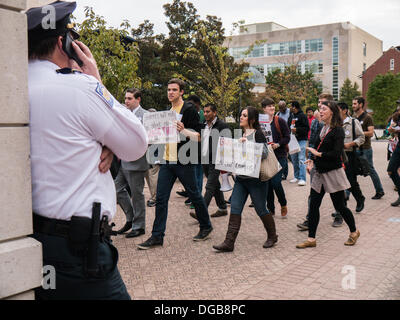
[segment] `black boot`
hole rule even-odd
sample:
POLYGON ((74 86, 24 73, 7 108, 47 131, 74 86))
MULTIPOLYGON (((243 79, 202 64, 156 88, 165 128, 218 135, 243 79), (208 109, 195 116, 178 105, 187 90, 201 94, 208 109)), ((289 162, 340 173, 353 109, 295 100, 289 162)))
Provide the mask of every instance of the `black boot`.
POLYGON ((119 230, 115 232, 118 234, 122 234, 128 231, 132 228, 132 221, 128 222, 124 223, 126 224, 119 230))
POLYGON ((278 236, 276 232, 275 224, 273 216, 271 214, 267 214, 259 218, 261 219, 263 223, 268 236, 267 240, 264 244, 263 247, 265 248, 269 248, 273 246, 278 240, 278 236))
POLYGON ((392 203, 391 202, 391 206, 395 207, 400 206, 400 195, 398 199, 396 199, 398 200, 392 203))
POLYGON ((224 242, 218 245, 214 245, 213 248, 219 251, 226 252, 230 252, 234 250, 234 244, 236 240, 238 233, 240 229, 241 221, 241 215, 231 214, 229 220, 228 228, 226 236, 224 242))

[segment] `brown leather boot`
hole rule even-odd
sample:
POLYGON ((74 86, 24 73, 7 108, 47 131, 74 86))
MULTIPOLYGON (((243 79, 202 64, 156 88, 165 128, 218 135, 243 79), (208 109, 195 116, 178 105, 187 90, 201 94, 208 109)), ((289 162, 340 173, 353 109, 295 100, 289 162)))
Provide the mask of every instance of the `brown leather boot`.
POLYGON ((224 252, 230 252, 234 250, 234 244, 236 240, 238 233, 240 229, 241 221, 241 215, 234 214, 230 214, 229 222, 228 227, 227 233, 224 242, 218 245, 214 245, 213 248, 216 250, 224 252))
POLYGON ((268 237, 266 242, 264 243, 263 247, 265 248, 269 248, 273 246, 278 240, 278 236, 276 232, 275 224, 273 216, 271 214, 267 214, 259 218, 262 220, 262 221, 267 232, 268 237))

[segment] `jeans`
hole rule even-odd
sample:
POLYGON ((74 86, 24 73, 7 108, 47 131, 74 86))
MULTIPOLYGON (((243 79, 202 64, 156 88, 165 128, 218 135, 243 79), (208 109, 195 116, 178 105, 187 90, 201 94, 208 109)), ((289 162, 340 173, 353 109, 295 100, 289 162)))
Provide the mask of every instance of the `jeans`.
POLYGON ((205 203, 208 208, 213 196, 219 209, 226 210, 227 208, 223 193, 220 189, 221 187, 219 180, 220 171, 215 169, 215 164, 206 164, 208 165, 203 165, 203 169, 205 174, 207 178, 206 189, 204 197, 205 203))
POLYGON ((380 179, 374 167, 373 162, 373 152, 372 148, 369 149, 357 150, 357 154, 367 160, 370 166, 370 176, 374 185, 374 186, 376 193, 380 192, 380 193, 384 192, 380 179), (363 153, 361 156, 361 151, 363 153))
POLYGON ((245 178, 237 177, 235 183, 232 194, 231 203, 231 214, 241 215, 245 204, 249 195, 250 195, 253 204, 256 212, 260 217, 270 213, 266 207, 266 202, 267 190, 268 186, 267 181, 263 182, 261 180, 253 178, 245 178))
POLYGON ((294 176, 296 179, 306 181, 306 166, 304 163, 306 159, 306 150, 307 140, 300 140, 298 142, 300 146, 301 150, 299 153, 293 154, 291 156, 292 161, 294 170, 294 176))
POLYGON ((168 211, 168 203, 173 186, 177 178, 180 180, 188 194, 194 206, 197 217, 200 224, 200 229, 208 229, 212 227, 206 204, 198 187, 195 174, 195 165, 191 164, 184 165, 167 163, 161 165, 158 177, 156 203, 155 219, 153 225, 152 236, 156 238, 163 238, 165 234, 168 211))
MULTIPOLYGON (((315 238, 316 232, 320 217, 320 213, 319 209, 321 205, 325 192, 325 191, 322 185, 321 193, 317 193, 314 189, 311 189, 310 211, 308 221, 309 219, 309 238, 315 238)), ((340 213, 349 228, 350 232, 355 232, 356 230, 355 222, 354 217, 350 209, 346 208, 345 201, 344 191, 340 191, 335 193, 330 194, 331 199, 336 211, 336 212, 340 213)))
POLYGON ((203 185, 203 169, 202 164, 199 163, 194 165, 195 169, 196 181, 198 185, 198 189, 200 190, 200 193, 202 193, 203 185))
MULTIPOLYGON (((274 195, 274 190, 281 206, 282 207, 287 205, 287 201, 285 195, 284 189, 283 189, 281 181, 282 181, 282 175, 283 169, 282 168, 273 178, 271 178, 268 182, 267 180, 268 185, 267 206, 270 212, 275 212, 274 195)), ((284 168, 285 163, 287 167, 287 159, 286 157, 284 158, 278 158, 278 161, 282 167, 283 168, 284 168)))
POLYGON ((387 173, 388 171, 390 177, 394 183, 398 190, 399 197, 400 195, 400 177, 398 173, 398 170, 400 166, 400 144, 399 142, 396 148, 392 154, 387 170, 387 173))

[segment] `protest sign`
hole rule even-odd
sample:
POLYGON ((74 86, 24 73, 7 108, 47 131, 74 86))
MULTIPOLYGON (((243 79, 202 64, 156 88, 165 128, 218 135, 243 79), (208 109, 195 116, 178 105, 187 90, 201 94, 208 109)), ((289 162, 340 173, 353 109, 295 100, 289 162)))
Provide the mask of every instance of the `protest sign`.
POLYGON ((220 137, 218 143, 215 169, 223 171, 231 172, 237 175, 242 175, 259 178, 261 159, 263 147, 263 143, 255 143, 250 141, 242 142, 238 140, 224 137, 220 137))
POLYGON ((173 111, 162 111, 160 112, 149 112, 144 114, 143 120, 143 124, 148 135, 149 144, 157 144, 176 143, 180 142, 179 134, 173 122, 177 120, 177 113, 173 111))

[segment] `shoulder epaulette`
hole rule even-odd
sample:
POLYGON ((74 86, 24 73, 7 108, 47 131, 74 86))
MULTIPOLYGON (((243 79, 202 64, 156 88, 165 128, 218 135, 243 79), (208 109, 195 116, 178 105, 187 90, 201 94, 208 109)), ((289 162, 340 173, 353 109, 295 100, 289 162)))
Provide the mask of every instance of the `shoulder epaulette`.
POLYGON ((57 73, 62 74, 79 74, 82 72, 80 71, 75 69, 67 68, 64 68, 56 70, 57 73))

